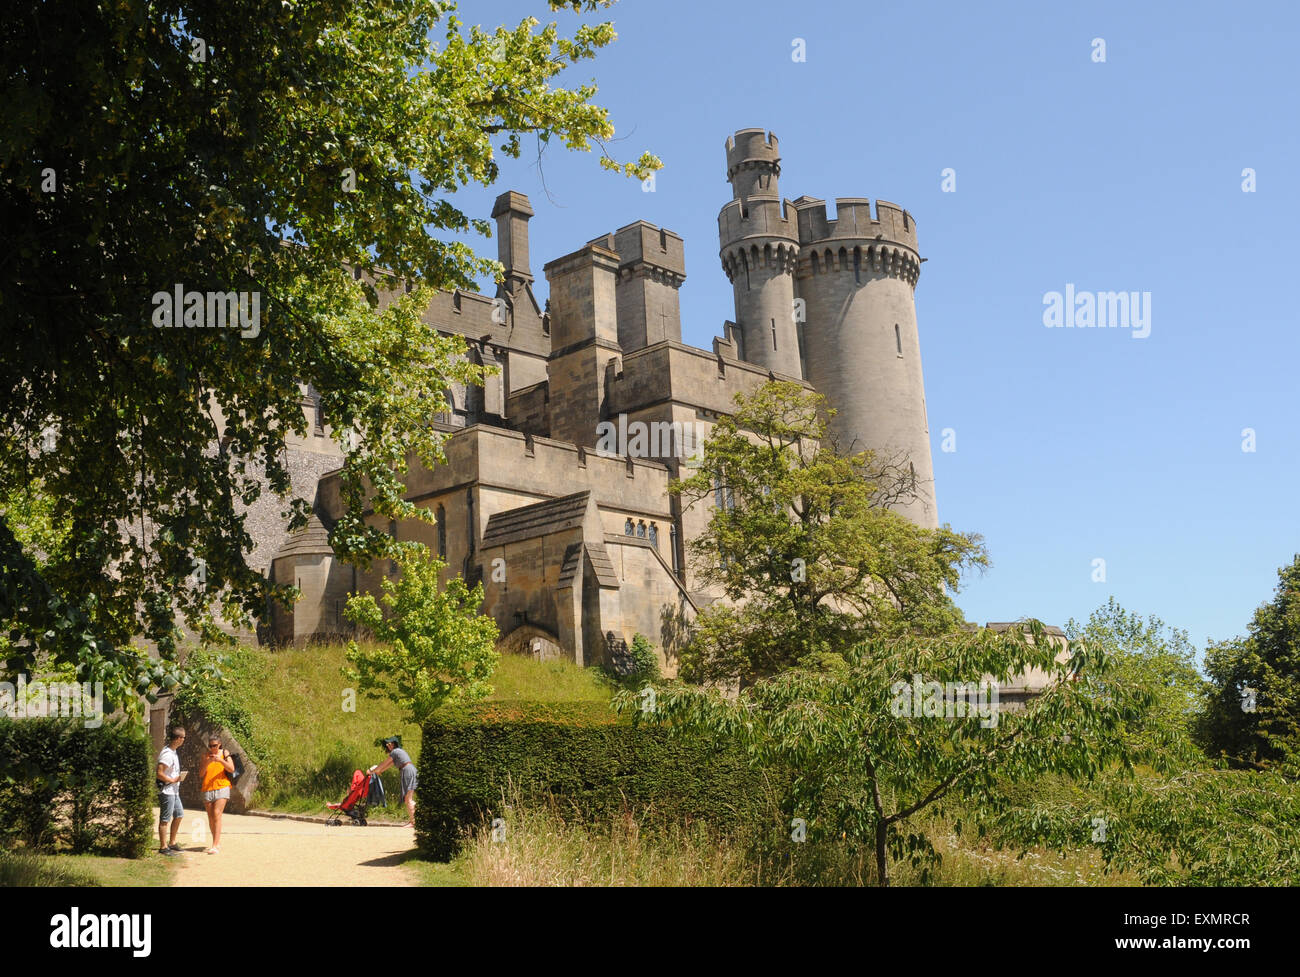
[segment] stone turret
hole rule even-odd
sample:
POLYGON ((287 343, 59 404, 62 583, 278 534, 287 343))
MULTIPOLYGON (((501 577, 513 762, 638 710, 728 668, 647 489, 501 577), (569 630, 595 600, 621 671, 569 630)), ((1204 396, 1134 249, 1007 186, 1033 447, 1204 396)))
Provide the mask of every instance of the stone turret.
POLYGON ((678 291, 685 278, 684 241, 679 235, 644 221, 638 221, 617 230, 606 245, 619 254, 617 296, 618 338, 624 352, 629 353, 661 341, 681 342, 681 327, 678 291))
POLYGON ((857 198, 838 198, 835 219, 828 219, 825 201, 807 197, 781 202, 777 192, 780 162, 777 140, 759 128, 738 131, 727 143, 728 176, 735 198, 721 210, 719 224, 724 268, 733 282, 742 358, 788 376, 801 376, 826 397, 837 412, 829 432, 842 450, 872 450, 909 468, 916 498, 898 510, 918 524, 931 527, 938 525, 914 294, 920 268, 915 223, 909 213, 893 203, 857 198))
POLYGON ((727 177, 732 186, 733 200, 723 207, 718 219, 722 266, 733 286, 741 358, 795 380, 802 377, 798 334, 795 319, 794 275, 799 254, 798 229, 792 215, 779 196, 780 155, 777 138, 762 129, 745 129, 726 140, 727 177))
POLYGON ((922 526, 938 526, 914 291, 920 270, 915 224, 909 213, 896 205, 877 199, 873 216, 870 199, 838 198, 835 221, 827 219, 825 202, 803 196, 795 202, 801 248, 796 279, 796 294, 805 300, 804 352, 806 377, 837 411, 829 431, 843 449, 870 450, 910 468, 916 496, 898 511, 922 526))

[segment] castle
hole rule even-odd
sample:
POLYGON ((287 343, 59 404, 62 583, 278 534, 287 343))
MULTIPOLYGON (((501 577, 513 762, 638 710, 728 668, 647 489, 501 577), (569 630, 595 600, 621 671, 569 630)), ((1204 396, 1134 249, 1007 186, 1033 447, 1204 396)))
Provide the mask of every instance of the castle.
MULTIPOLYGON (((776 377, 825 394, 836 410, 830 434, 842 448, 888 451, 911 464, 915 498, 899 511, 918 524, 934 528, 937 518, 914 294, 920 270, 915 222, 908 211, 879 199, 839 198, 831 220, 823 200, 781 198, 779 141, 763 129, 744 129, 726 140, 726 176, 732 191, 718 217, 721 264, 734 289, 735 314, 708 351, 682 343, 678 291, 686 278, 682 237, 638 220, 543 265, 550 295, 546 310, 535 299, 528 241, 529 201, 521 192, 503 192, 493 208, 504 279, 494 296, 440 291, 424 316, 431 329, 464 337, 472 362, 499 369, 483 386, 447 390, 451 410, 432 421, 447 433, 445 466, 410 470, 407 499, 431 511, 434 521, 388 525, 395 538, 421 540, 455 572, 485 586, 484 612, 495 618, 507 649, 595 665, 620 652, 638 631, 659 647, 666 673, 673 674, 684 628, 698 608, 714 599, 687 561, 688 543, 708 525, 707 507, 682 505, 666 488, 683 471, 691 445, 734 407, 734 397, 776 377)), ((294 490, 315 502, 307 529, 287 535, 274 506, 258 506, 248 516, 256 567, 303 592, 291 611, 274 610, 266 639, 296 643, 345 633, 344 601, 357 590, 377 591, 387 560, 364 572, 333 557, 326 530, 341 513, 338 446, 324 427, 311 389, 304 391, 309 434, 286 445, 294 490)))

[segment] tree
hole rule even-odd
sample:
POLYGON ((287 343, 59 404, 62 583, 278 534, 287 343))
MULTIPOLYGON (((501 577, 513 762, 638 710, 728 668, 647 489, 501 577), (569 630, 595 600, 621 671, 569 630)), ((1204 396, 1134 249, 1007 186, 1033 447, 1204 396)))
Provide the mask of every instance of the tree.
MULTIPOLYGON (((957 815, 985 820, 1007 805, 1006 786, 1056 772, 1083 780, 1127 759, 1121 731, 1143 706, 1144 692, 1119 689, 1110 695, 1095 694, 1108 677, 1104 651, 1072 646, 1065 655, 1036 620, 1000 633, 985 629, 928 639, 911 635, 862 642, 829 667, 791 669, 744 689, 734 701, 713 690, 679 686, 657 689, 649 720, 684 729, 699 728, 737 739, 757 766, 789 770, 794 778, 786 813, 805 819, 809 839, 845 839, 851 849, 864 848, 874 855, 877 884, 889 885, 891 858, 927 866, 937 854, 915 816, 928 811, 941 813, 954 803, 957 815), (1001 710, 996 690, 1034 667, 1048 675, 1045 690, 1018 713, 1001 710)), ((618 708, 642 719, 640 694, 626 691, 615 700, 618 708)))
POLYGON ((1196 651, 1185 630, 1169 627, 1154 614, 1145 618, 1124 609, 1111 596, 1105 605, 1094 611, 1084 625, 1070 619, 1065 629, 1069 641, 1104 650, 1109 662, 1109 684, 1143 690, 1150 698, 1150 707, 1138 718, 1126 726, 1134 756, 1165 769, 1183 769, 1200 758, 1191 741, 1191 729, 1200 705, 1202 680, 1195 663, 1196 651))
POLYGON ((1004 840, 1014 839, 1023 845, 1046 845, 1058 850, 1091 848, 1099 853, 1107 871, 1136 873, 1143 885, 1251 886, 1300 884, 1300 785, 1275 773, 1238 770, 1215 770, 1202 763, 1166 776, 1142 772, 1129 778, 1109 771, 1076 796, 1035 797, 1033 803, 1009 811, 997 828, 1004 840))
MULTIPOLYGON (((1112 598, 1082 626, 1071 620, 1066 630, 1071 639, 1108 655, 1111 675, 1096 687, 1102 697, 1124 689, 1142 691, 1147 704, 1124 724, 1124 738, 1135 770, 1110 769, 1083 790, 1044 779, 999 815, 996 830, 1001 841, 1064 848, 1091 848, 1099 853, 1107 870, 1133 872, 1147 885, 1295 885, 1300 876, 1300 794, 1282 763, 1275 772, 1265 758, 1279 705, 1288 701, 1276 664, 1285 657, 1285 623, 1293 578, 1283 569, 1277 600, 1259 610, 1249 638, 1211 646, 1205 659, 1211 682, 1201 680, 1186 632, 1124 610, 1112 598), (1257 769, 1218 770, 1195 744, 1199 742, 1238 765, 1257 769), (1267 689, 1257 727, 1242 705, 1267 689), (1280 646, 1283 654, 1273 656, 1270 668, 1259 649, 1280 646), (1208 686, 1213 692, 1204 711, 1203 690, 1208 686)), ((1277 738, 1278 757, 1286 756, 1286 735, 1277 738)))
MULTIPOLYGON (((569 37, 532 19, 490 32, 461 24, 452 4, 427 0, 302 0, 270 5, 247 0, 51 5, 28 0, 8 9, 0 30, 0 96, 9 108, 0 121, 0 221, 7 243, 0 257, 0 498, 18 486, 42 484, 71 543, 67 551, 40 558, 0 513, 0 619, 11 631, 8 667, 17 672, 44 654, 114 688, 145 692, 176 683, 177 619, 215 639, 218 619, 244 624, 286 593, 250 567, 243 511, 266 488, 283 497, 291 485, 280 450, 286 431, 305 434, 299 384, 316 388, 325 422, 347 446, 342 492, 349 511, 330 532, 338 556, 361 562, 390 551, 384 532, 362 521, 362 500, 388 519, 428 518, 401 497, 407 459, 437 464, 441 441, 426 420, 441 410, 447 383, 481 381, 458 340, 439 338, 419 320, 432 288, 465 287, 500 265, 439 234, 490 229, 453 206, 456 189, 497 179, 497 154, 519 157, 525 135, 580 151, 602 146, 614 130, 591 85, 560 87, 555 77, 615 40, 612 24, 582 24, 569 37), (164 328, 163 310, 176 289, 200 295, 175 321, 232 324, 231 297, 244 299, 238 328, 164 328), (158 646, 161 664, 129 646, 137 634, 158 646)), ((652 155, 621 165, 602 152, 601 166, 641 178, 660 165, 652 155)), ((550 0, 550 9, 593 10, 604 2, 550 0)), ((294 527, 306 522, 307 501, 285 500, 294 527)))
POLYGON ((1300 768, 1300 554, 1287 566, 1280 569, 1273 599, 1256 610, 1245 637, 1209 645, 1203 663, 1207 677, 1205 709, 1197 725, 1197 735, 1207 752, 1238 766, 1256 769, 1285 768, 1293 777, 1300 768))
POLYGON ((492 691, 488 681, 500 657, 494 647, 499 634, 495 621, 477 612, 484 600, 481 582, 471 590, 461 576, 451 576, 445 588, 439 588, 439 576, 445 565, 419 544, 403 544, 396 579, 384 578, 380 603, 370 594, 352 595, 344 612, 348 620, 372 633, 378 644, 363 646, 350 640, 346 657, 354 669, 344 671, 348 678, 358 683, 358 690, 372 698, 388 698, 402 708, 404 720, 422 725, 442 704, 484 697, 492 691))
POLYGON ((913 524, 890 509, 914 492, 906 459, 884 459, 867 450, 846 456, 826 440, 829 409, 824 398, 792 382, 770 381, 752 395, 737 395, 735 413, 719 420, 705 446, 698 471, 671 487, 691 504, 712 498, 714 506, 706 532, 692 542, 692 555, 704 582, 720 586, 727 598, 700 611, 692 641, 682 655, 682 675, 697 681, 759 678, 820 656, 833 655, 870 637, 947 633, 962 623, 963 617, 951 599, 965 570, 989 564, 979 535, 963 535, 945 527, 931 531, 913 524))

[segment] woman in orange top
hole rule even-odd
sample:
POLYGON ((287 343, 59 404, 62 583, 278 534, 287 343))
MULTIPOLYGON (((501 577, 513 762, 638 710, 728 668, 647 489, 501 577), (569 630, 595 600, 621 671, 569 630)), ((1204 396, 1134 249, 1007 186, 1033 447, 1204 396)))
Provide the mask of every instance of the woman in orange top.
POLYGON ((232 783, 228 775, 234 772, 235 766, 229 752, 222 749, 220 740, 215 734, 208 737, 208 751, 201 759, 203 797, 213 844, 205 850, 207 854, 219 854, 222 814, 229 799, 232 783))

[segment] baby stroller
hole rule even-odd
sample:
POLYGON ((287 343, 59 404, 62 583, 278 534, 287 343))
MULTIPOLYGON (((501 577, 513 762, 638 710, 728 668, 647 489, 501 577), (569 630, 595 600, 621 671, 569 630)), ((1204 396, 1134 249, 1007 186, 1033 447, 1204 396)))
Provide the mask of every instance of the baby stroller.
POLYGON ((348 793, 340 803, 327 803, 326 807, 332 812, 326 823, 333 826, 342 826, 342 815, 346 815, 352 822, 360 826, 367 826, 366 814, 372 790, 371 781, 379 779, 374 775, 368 776, 361 770, 356 770, 353 775, 348 793))

